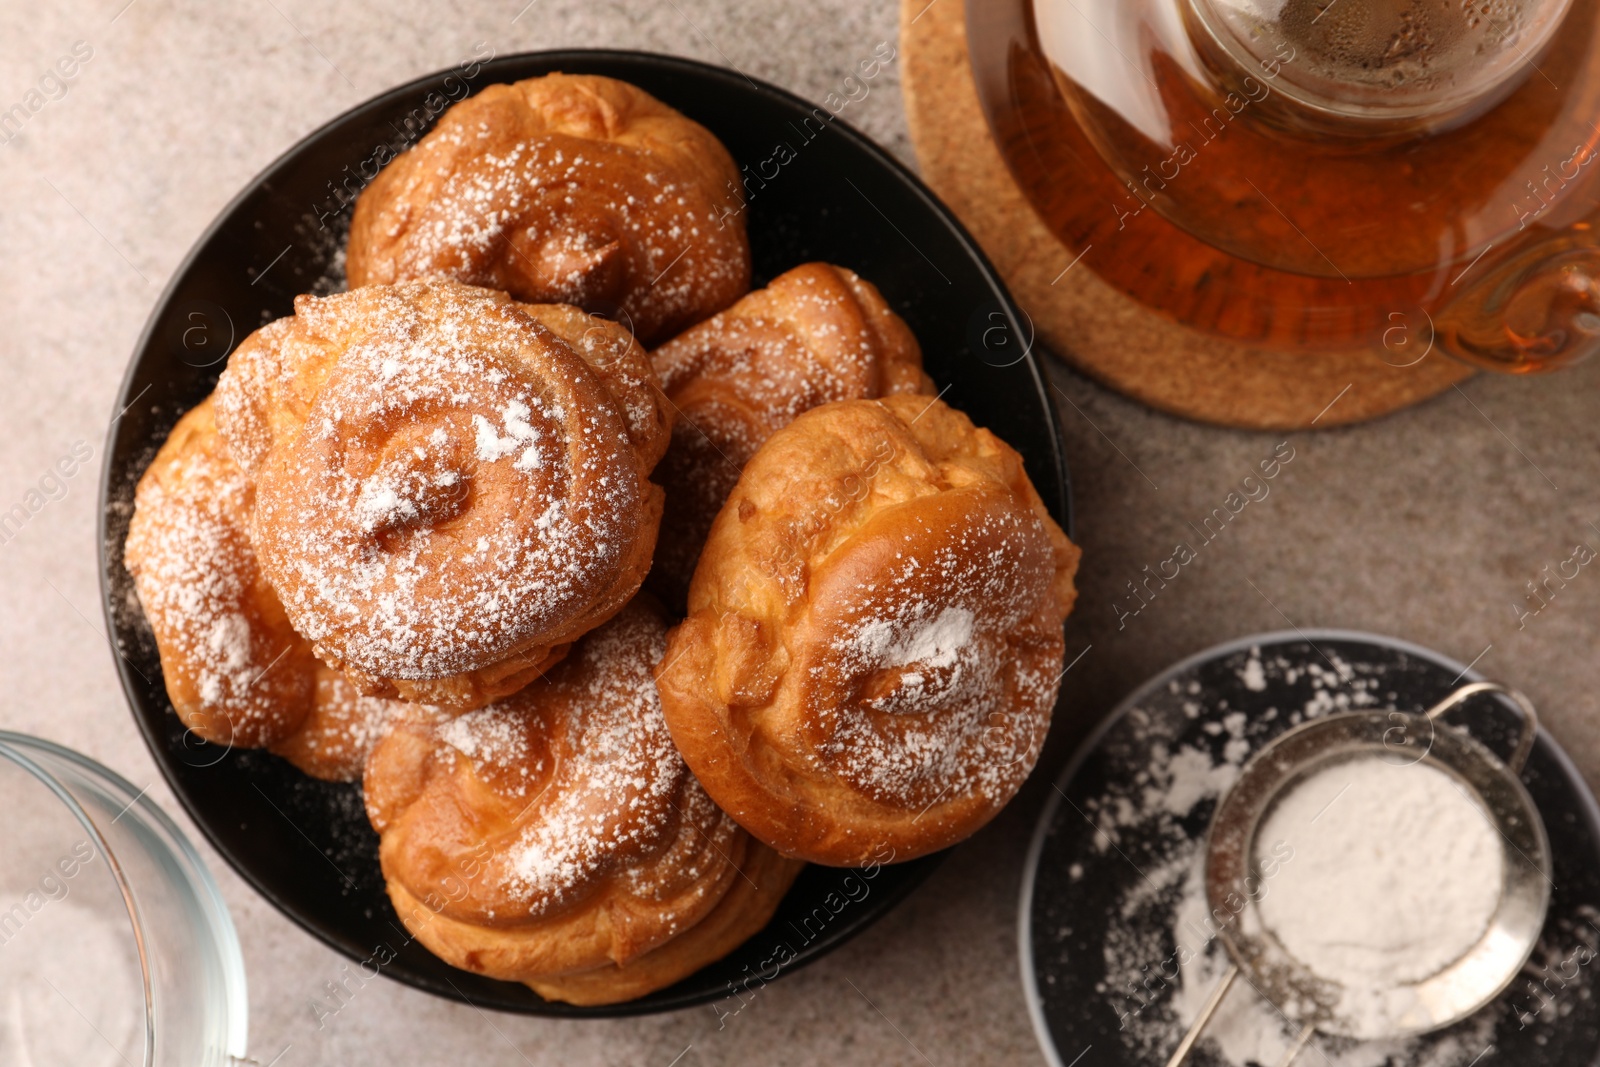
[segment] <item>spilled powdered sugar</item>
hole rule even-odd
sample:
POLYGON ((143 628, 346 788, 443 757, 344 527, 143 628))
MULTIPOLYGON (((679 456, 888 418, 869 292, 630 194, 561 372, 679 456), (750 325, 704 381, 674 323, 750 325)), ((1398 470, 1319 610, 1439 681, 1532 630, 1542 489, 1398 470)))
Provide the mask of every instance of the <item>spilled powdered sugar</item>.
MULTIPOLYGON (((1159 1065, 1202 1011, 1230 963, 1218 937, 1220 924, 1210 907, 1205 893, 1203 851, 1197 844, 1177 851, 1166 864, 1145 871, 1150 881, 1126 895, 1120 917, 1122 928, 1107 937, 1107 960, 1117 959, 1123 965, 1118 977, 1149 995, 1144 983, 1158 970, 1178 977, 1141 1011, 1128 986, 1125 1008, 1133 1007, 1123 1038, 1139 1049, 1140 1061, 1159 1065), (1157 939, 1127 934, 1132 928, 1163 928, 1167 937, 1157 939), (1133 968, 1130 954, 1151 951, 1133 968)), ((1278 1067, 1292 1046, 1299 1030, 1246 984, 1239 981, 1213 1016, 1192 1062, 1198 1067, 1278 1067)), ((1315 1050, 1306 1050, 1296 1065, 1323 1064, 1327 1067, 1468 1067, 1493 1043, 1496 1021, 1490 1013, 1441 1037, 1358 1042, 1318 1035, 1315 1050)))

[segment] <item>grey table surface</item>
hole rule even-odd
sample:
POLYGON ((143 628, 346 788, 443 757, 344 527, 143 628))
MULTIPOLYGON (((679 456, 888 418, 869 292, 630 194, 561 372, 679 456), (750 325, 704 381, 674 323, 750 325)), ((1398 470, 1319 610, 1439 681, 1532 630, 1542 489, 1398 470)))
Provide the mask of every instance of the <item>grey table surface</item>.
MULTIPOLYGON (((1222 431, 1157 415, 1053 366, 1077 493, 1082 595, 1068 632, 1068 655, 1084 654, 1068 675, 1044 766, 1020 799, 885 921, 830 958, 762 989, 740 1014, 722 1021, 708 1008, 635 1020, 575 1023, 488 1015, 380 979, 362 985, 335 1015, 312 1008, 347 965, 257 897, 202 845, 238 925, 249 972, 252 1056, 287 1067, 363 1063, 588 1064, 876 1063, 957 1065, 1041 1062, 1021 996, 1015 949, 1016 901, 1027 838, 1048 784, 1076 741, 1143 677, 1212 643, 1259 631, 1334 626, 1387 632, 1430 646, 1527 690, 1592 783, 1600 773, 1594 658, 1600 578, 1584 568, 1536 615, 1522 615, 1524 585, 1600 538, 1599 363, 1541 379, 1480 378, 1415 409, 1362 427, 1287 435, 1222 431), (1295 455, 1271 487, 1135 616, 1127 591, 1283 441, 1295 455)), ((0 13, 0 111, 26 98, 56 60, 84 41, 93 57, 0 148, 0 428, 0 511, 19 501, 81 440, 95 456, 0 552, 0 725, 53 738, 110 764, 177 813, 127 714, 101 628, 95 561, 95 473, 122 368, 155 297, 194 239, 243 183, 311 128, 389 86, 462 60, 484 41, 498 52, 599 44, 684 54, 736 67, 820 101, 879 41, 896 41, 896 5, 886 0, 789 5, 775 0, 516 0, 428 4, 412 0, 325 5, 299 0, 67 0, 46 6, 7 0, 0 13)), ((909 162, 911 158, 894 64, 850 118, 909 162)))

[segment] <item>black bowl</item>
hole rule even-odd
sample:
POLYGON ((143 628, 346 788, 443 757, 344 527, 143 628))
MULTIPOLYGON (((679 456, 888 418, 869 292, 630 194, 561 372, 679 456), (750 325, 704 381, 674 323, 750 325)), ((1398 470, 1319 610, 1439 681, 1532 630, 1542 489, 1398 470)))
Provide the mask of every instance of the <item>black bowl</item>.
POLYGON ((312 133, 248 185, 197 243, 156 305, 127 372, 108 439, 100 535, 102 593, 123 686, 147 745, 177 797, 214 847, 242 877, 293 920, 340 952, 416 987, 483 1007, 533 1014, 571 1016, 639 1014, 710 1002, 730 995, 734 984, 773 978, 771 960, 793 955, 785 970, 816 959, 875 922, 929 874, 940 856, 859 872, 812 866, 801 876, 767 929, 734 954, 670 988, 630 1003, 593 1009, 546 1002, 526 988, 453 969, 406 937, 386 897, 358 786, 315 782, 266 752, 227 750, 199 742, 179 724, 164 689, 157 653, 121 560, 135 483, 179 415, 208 395, 232 347, 260 324, 290 314, 296 294, 342 288, 342 249, 350 197, 374 172, 374 153, 413 142, 448 101, 480 86, 561 71, 607 75, 633 82, 713 130, 751 175, 748 211, 757 285, 802 261, 825 260, 849 267, 877 284, 923 342, 927 368, 951 402, 1016 446, 1048 508, 1067 527, 1070 490, 1058 425, 1043 377, 1031 354, 1031 328, 970 236, 920 182, 878 147, 821 107, 723 69, 667 56, 611 51, 563 51, 510 56, 421 78, 360 106, 312 133))

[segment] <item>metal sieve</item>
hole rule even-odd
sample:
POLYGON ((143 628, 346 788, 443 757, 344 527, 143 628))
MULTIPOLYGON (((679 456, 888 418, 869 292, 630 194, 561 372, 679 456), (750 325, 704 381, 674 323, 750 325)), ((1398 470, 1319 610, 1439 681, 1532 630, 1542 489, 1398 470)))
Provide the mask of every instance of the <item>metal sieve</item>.
POLYGON ((1317 1032, 1361 1039, 1404 1037, 1436 1030, 1463 1020, 1488 1004, 1510 984, 1532 953, 1544 923, 1551 887, 1549 845, 1543 821, 1519 778, 1539 728, 1536 710, 1524 695, 1489 681, 1462 686, 1422 714, 1380 709, 1333 714, 1298 725, 1276 738, 1246 763, 1237 782, 1220 801, 1207 835, 1205 881, 1209 908, 1234 917, 1218 931, 1232 962, 1166 1065, 1179 1067, 1186 1059, 1240 975, 1301 1030, 1279 1067, 1290 1067, 1317 1032), (1285 950, 1257 913, 1266 876, 1257 854, 1257 833, 1277 802, 1312 775, 1338 763, 1364 759, 1428 765, 1452 777, 1500 833, 1503 843, 1503 881, 1498 903, 1481 938, 1455 961, 1422 980, 1356 992, 1389 994, 1405 1007, 1383 1033, 1359 1031, 1335 1010, 1347 986, 1315 973, 1285 950), (1513 754, 1505 762, 1464 730, 1437 725, 1446 713, 1485 692, 1508 697, 1522 713, 1521 734, 1513 754))

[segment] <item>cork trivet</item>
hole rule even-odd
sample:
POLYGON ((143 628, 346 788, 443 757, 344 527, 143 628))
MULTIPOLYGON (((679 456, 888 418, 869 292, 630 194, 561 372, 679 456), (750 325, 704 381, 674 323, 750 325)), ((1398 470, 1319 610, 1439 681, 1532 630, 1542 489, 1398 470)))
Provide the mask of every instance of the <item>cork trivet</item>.
POLYGON ((901 0, 902 82, 910 131, 924 180, 959 216, 996 265, 1048 349, 1084 375, 1161 411, 1210 423, 1256 429, 1320 428, 1370 419, 1417 403, 1472 375, 1469 369, 1435 353, 1413 366, 1397 368, 1372 351, 1302 353, 1237 344, 1195 331, 1159 316, 1082 268, 1062 273, 1075 256, 1047 230, 1016 185, 990 135, 969 65, 963 0, 901 0))

